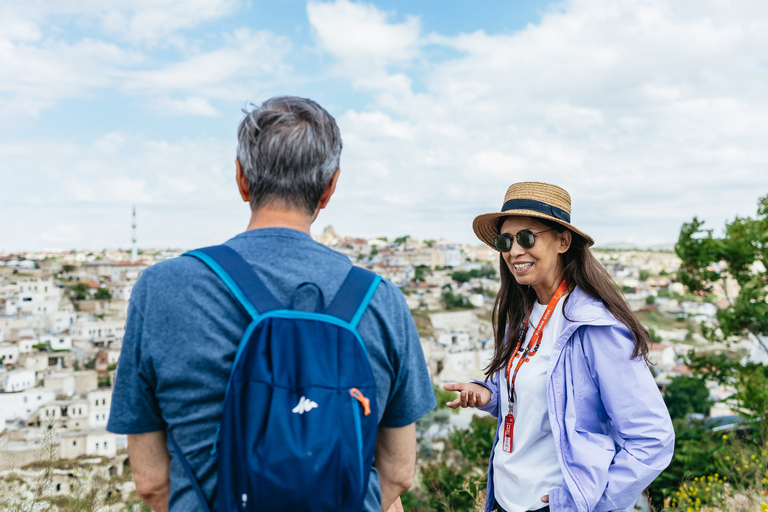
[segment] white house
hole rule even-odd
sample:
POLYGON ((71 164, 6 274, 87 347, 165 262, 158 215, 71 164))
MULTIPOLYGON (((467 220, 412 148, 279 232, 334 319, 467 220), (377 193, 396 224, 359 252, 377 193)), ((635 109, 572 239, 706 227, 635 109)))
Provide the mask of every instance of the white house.
POLYGON ((662 370, 670 370, 674 368, 677 363, 677 356, 674 347, 671 345, 652 343, 649 350, 648 359, 651 364, 659 366, 662 370))
POLYGON ((78 321, 71 325, 70 332, 74 340, 98 341, 107 340, 122 340, 124 331, 124 322, 112 321, 78 321))
POLYGON ((87 398, 89 405, 89 424, 91 428, 105 428, 109 417, 112 395, 112 388, 102 388, 88 393, 87 398))
POLYGON ((49 423, 47 422, 58 423, 63 417, 62 405, 66 403, 62 401, 55 401, 43 405, 38 411, 38 417, 42 425, 49 423))
POLYGON ((445 347, 449 349, 454 348, 454 349, 458 348, 463 349, 469 348, 470 338, 468 333, 457 331, 452 331, 454 332, 440 334, 437 341, 445 347))
POLYGON ((450 330, 463 328, 477 322, 476 313, 470 310, 465 311, 461 311, 438 313, 429 315, 432 324, 435 329, 450 330))
POLYGON ((72 432, 68 432, 61 435, 60 442, 60 454, 63 459, 73 459, 84 455, 91 456, 115 457, 116 453, 116 442, 115 435, 104 430, 95 430, 72 432))
POLYGON ((58 334, 55 335, 51 334, 48 334, 39 336, 39 344, 47 344, 53 350, 72 350, 72 336, 68 335, 58 334))
POLYGON ((83 419, 89 417, 89 404, 87 400, 83 399, 78 399, 69 402, 66 409, 67 416, 70 418, 74 418, 83 419))
POLYGON ((751 338, 753 342, 748 358, 750 362, 761 364, 768 365, 768 351, 766 351, 766 347, 768 347, 768 336, 760 336, 761 343, 751 338))
POLYGON ((55 393, 41 388, 33 388, 22 391, 10 393, 0 393, 0 428, 4 428, 6 421, 17 419, 25 419, 43 405, 55 401, 55 393))
POLYGON ((16 316, 18 312, 18 300, 16 297, 6 298, 3 309, 3 314, 9 316, 16 316))
POLYGON ((54 333, 60 333, 70 328, 70 326, 77 320, 77 314, 72 311, 63 311, 59 310, 54 312, 50 312, 46 315, 48 320, 47 329, 54 333))
POLYGON ((114 300, 122 300, 126 301, 130 300, 131 295, 135 282, 128 281, 126 282, 121 282, 113 283, 108 285, 108 289, 114 300))
POLYGON ((0 365, 13 364, 17 364, 19 359, 19 349, 17 344, 13 343, 9 343, 0 343, 0 365))
POLYGON ((47 353, 27 353, 20 357, 21 364, 28 370, 44 372, 49 367, 49 357, 47 353))
POLYGON ((73 372, 75 380, 75 393, 82 395, 98 388, 98 373, 94 370, 86 370, 82 371, 73 372))
POLYGON ((32 370, 13 370, 5 374, 4 391, 7 392, 13 392, 22 391, 34 387, 36 384, 36 372, 32 370))
POLYGON ((53 391, 68 396, 73 396, 75 392, 75 377, 74 372, 68 371, 70 372, 58 372, 47 375, 44 380, 44 389, 53 391))
POLYGON ((34 349, 35 340, 31 338, 23 338, 18 340, 16 344, 17 344, 20 354, 24 354, 32 352, 36 349, 34 349))
POLYGON ((62 293, 60 288, 54 283, 52 278, 40 279, 32 278, 18 281, 19 291, 17 298, 17 307, 25 314, 43 314, 56 312, 58 309, 62 293))
POLYGON ((457 249, 449 248, 442 251, 445 256, 445 267, 457 267, 461 265, 462 261, 461 254, 461 250, 457 249))

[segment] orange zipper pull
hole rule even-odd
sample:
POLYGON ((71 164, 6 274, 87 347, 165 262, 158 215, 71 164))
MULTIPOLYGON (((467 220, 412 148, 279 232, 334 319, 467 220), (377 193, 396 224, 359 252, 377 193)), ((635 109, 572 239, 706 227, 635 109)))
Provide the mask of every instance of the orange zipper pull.
POLYGON ((371 413, 370 404, 370 400, 363 395, 357 388, 350 388, 350 395, 358 400, 364 409, 364 415, 367 416, 371 413))

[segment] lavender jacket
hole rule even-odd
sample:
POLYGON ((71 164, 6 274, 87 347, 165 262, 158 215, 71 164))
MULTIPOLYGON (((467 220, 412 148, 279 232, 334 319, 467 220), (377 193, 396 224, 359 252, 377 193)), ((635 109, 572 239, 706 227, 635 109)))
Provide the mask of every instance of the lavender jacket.
MULTIPOLYGON (((601 301, 591 298, 577 287, 571 293, 567 304, 561 333, 556 337, 547 372, 547 398, 549 419, 565 484, 550 491, 549 504, 552 512, 631 511, 639 495, 668 465, 672 457, 674 445, 674 432, 669 414, 649 369, 642 358, 630 359, 634 344, 630 331, 605 309, 601 301)), ((499 372, 486 382, 475 381, 492 391, 491 401, 481 409, 501 419, 499 392, 499 372)), ((485 511, 490 512, 494 503, 493 450, 489 464, 487 495, 485 511)), ((499 440, 499 420, 493 448, 499 440)))

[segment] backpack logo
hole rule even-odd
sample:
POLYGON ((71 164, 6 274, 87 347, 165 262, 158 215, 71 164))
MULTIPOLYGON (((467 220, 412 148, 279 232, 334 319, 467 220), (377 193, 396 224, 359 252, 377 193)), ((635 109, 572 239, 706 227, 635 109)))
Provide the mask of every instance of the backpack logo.
POLYGON ((293 413, 303 414, 305 412, 309 412, 310 410, 318 407, 317 403, 309 399, 304 396, 302 396, 297 406, 292 409, 293 413))

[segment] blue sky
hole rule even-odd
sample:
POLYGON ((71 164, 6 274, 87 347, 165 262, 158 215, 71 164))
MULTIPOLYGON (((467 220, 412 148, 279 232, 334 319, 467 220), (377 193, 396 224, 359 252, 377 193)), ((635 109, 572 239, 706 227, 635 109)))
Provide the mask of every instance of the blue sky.
POLYGON ((604 244, 622 241, 644 244, 674 243, 681 224, 696 215, 717 230, 736 215, 754 215, 757 198, 768 193, 768 6, 764 1, 568 0, 564 2, 374 1, 116 0, 109 2, 39 0, 26 2, 0 1, 0 251, 118 247, 129 245, 131 205, 137 206, 141 247, 194 247, 223 241, 245 228, 250 211, 239 200, 233 179, 236 128, 244 105, 283 93, 315 98, 338 119, 345 145, 338 193, 313 227, 318 232, 331 223, 340 235, 441 237, 474 243, 470 224, 475 215, 499 209, 507 186, 516 181, 547 181, 563 186, 573 195, 573 223, 604 244))

